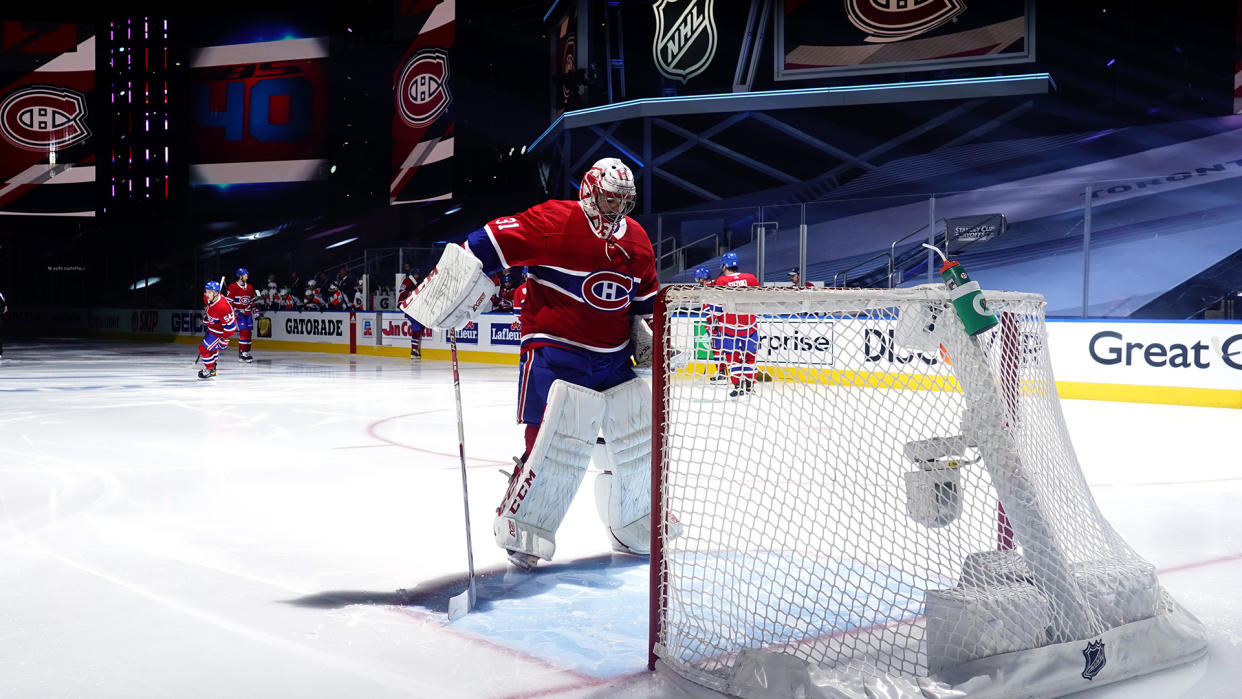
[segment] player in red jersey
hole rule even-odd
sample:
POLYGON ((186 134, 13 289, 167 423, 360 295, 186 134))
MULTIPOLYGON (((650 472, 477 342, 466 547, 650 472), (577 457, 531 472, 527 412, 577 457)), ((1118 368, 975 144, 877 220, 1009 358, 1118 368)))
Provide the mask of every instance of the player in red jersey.
MULTIPOLYGON (((726 365, 721 361, 719 344, 720 326, 714 322, 715 316, 713 312, 714 307, 706 303, 702 309, 706 316, 706 328, 708 332, 710 345, 710 360, 716 367, 716 373, 708 380, 715 382, 728 380, 729 376, 726 365)), ((698 266, 694 271, 694 279, 700 287, 714 286, 708 266, 698 266)))
POLYGON ((229 337, 237 332, 237 324, 235 320, 233 308, 227 299, 221 293, 220 281, 207 281, 204 288, 204 297, 205 307, 203 320, 205 331, 204 337, 199 346, 199 351, 204 367, 198 373, 198 379, 210 379, 216 375, 216 363, 219 352, 227 347, 229 337))
POLYGON ((523 280, 514 290, 512 302, 512 312, 520 318, 521 313, 526 301, 528 288, 527 282, 523 280))
POLYGON ((238 330, 239 361, 250 363, 253 359, 251 353, 252 335, 254 323, 253 314, 257 293, 254 287, 248 284, 248 278, 249 274, 247 268, 240 268, 236 270, 237 280, 228 286, 226 294, 234 312, 238 330))
POLYGON ((521 268, 507 268, 499 275, 498 290, 492 297, 493 310, 500 312, 510 312, 514 310, 514 298, 517 288, 524 283, 525 275, 521 268))
POLYGON ((631 356, 649 363, 651 334, 644 319, 651 317, 658 288, 654 254, 645 230, 627 214, 633 209, 636 193, 633 173, 619 160, 607 157, 595 163, 584 175, 577 201, 550 200, 515 215, 495 219, 468 236, 465 250, 450 245, 435 270, 401 308, 430 327, 460 327, 488 308, 496 286, 486 275, 509 267, 527 267, 526 298, 522 306, 518 420, 526 425, 526 448, 515 469, 495 521, 496 540, 515 565, 528 569, 540 558, 550 561, 555 549, 555 534, 593 456, 604 471, 596 480, 596 501, 615 551, 647 554, 650 534, 650 391, 634 372, 631 356), (596 440, 602 430, 606 442, 596 440))
MULTIPOLYGON (((409 321, 410 327, 410 353, 411 359, 421 359, 421 340, 424 327, 417 321, 411 317, 409 321)), ((398 295, 398 306, 402 307, 418 285, 416 271, 407 271, 401 283, 398 295)))
MULTIPOLYGON (((755 365, 758 348, 758 324, 756 315, 724 313, 717 307, 713 312, 713 319, 719 330, 719 345, 721 353, 729 369, 729 379, 733 386, 730 397, 740 397, 752 391, 756 373, 755 365)), ((737 253, 729 252, 722 257, 722 274, 716 278, 714 285, 728 287, 757 287, 761 284, 754 275, 738 271, 739 267, 737 253)))

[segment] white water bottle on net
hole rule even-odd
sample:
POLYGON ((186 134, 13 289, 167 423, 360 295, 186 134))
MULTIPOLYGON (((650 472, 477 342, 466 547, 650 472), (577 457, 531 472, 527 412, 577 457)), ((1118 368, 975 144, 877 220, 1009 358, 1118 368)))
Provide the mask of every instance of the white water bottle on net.
POLYGON ((651 662, 715 690, 743 697, 1056 696, 1195 660, 1206 650, 1202 625, 1161 588, 1152 565, 1136 554, 1102 516, 1085 482, 1065 427, 1048 356, 1043 297, 1026 293, 990 292, 973 307, 997 320, 967 329, 955 311, 974 292, 928 285, 903 290, 667 287, 657 303, 653 379, 653 524, 652 560, 651 662), (713 377, 722 366, 730 377, 756 377, 752 390, 738 391, 713 377), (753 357, 723 350, 747 333, 758 342, 753 357), (747 318, 747 328, 718 328, 721 319, 747 318))

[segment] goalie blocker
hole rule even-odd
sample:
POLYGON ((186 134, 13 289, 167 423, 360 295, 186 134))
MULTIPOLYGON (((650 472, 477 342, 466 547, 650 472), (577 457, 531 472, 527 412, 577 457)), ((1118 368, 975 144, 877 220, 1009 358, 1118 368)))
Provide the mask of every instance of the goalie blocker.
POLYGON ((461 246, 450 244, 445 249, 440 260, 424 281, 417 286, 401 305, 401 310, 422 325, 434 328, 460 328, 491 308, 491 298, 497 287, 483 271, 481 261, 461 246))

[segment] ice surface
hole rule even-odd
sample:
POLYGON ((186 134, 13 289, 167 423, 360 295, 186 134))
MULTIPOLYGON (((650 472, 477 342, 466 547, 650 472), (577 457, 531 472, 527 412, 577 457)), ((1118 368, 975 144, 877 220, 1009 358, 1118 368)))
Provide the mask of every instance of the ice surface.
MULTIPOLYGON (((514 421, 517 367, 464 364, 462 376, 475 563, 480 573, 478 609, 449 625, 447 599, 465 589, 466 555, 451 373, 446 362, 255 350, 256 363, 242 366, 228 351, 210 383, 196 380, 193 346, 86 342, 8 343, 0 371, 0 612, 0 697, 300 696, 305 697, 682 697, 681 685, 646 670, 647 562, 611 554, 588 487, 579 494, 559 534, 556 561, 528 573, 513 572, 492 540, 491 524, 512 457, 522 449, 522 430, 514 421)), ((1074 445, 1101 509, 1120 534, 1159 569, 1163 585, 1209 628, 1209 655, 1198 663, 1079 695, 1097 697, 1234 697, 1242 655, 1242 411, 1063 400, 1074 445)))

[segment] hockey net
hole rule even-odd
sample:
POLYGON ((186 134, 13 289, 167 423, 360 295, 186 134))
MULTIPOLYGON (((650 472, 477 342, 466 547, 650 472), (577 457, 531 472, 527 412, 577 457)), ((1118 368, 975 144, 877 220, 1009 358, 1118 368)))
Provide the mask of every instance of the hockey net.
POLYGON ((656 361, 653 371, 653 521, 651 661, 705 686, 739 696, 868 696, 879 687, 893 696, 948 696, 963 689, 986 696, 1060 694, 1170 666, 1203 653, 1202 627, 1158 585, 1154 569, 1117 535, 1098 510, 1076 460, 1062 414, 1048 357, 1042 296, 1009 292, 986 294, 999 324, 974 338, 966 333, 944 288, 929 286, 892 290, 812 290, 671 286, 662 291, 656 310, 656 361), (713 307, 725 320, 752 316, 758 347, 754 390, 735 397, 733 380, 710 380, 721 361, 719 333, 707 311, 713 307))

